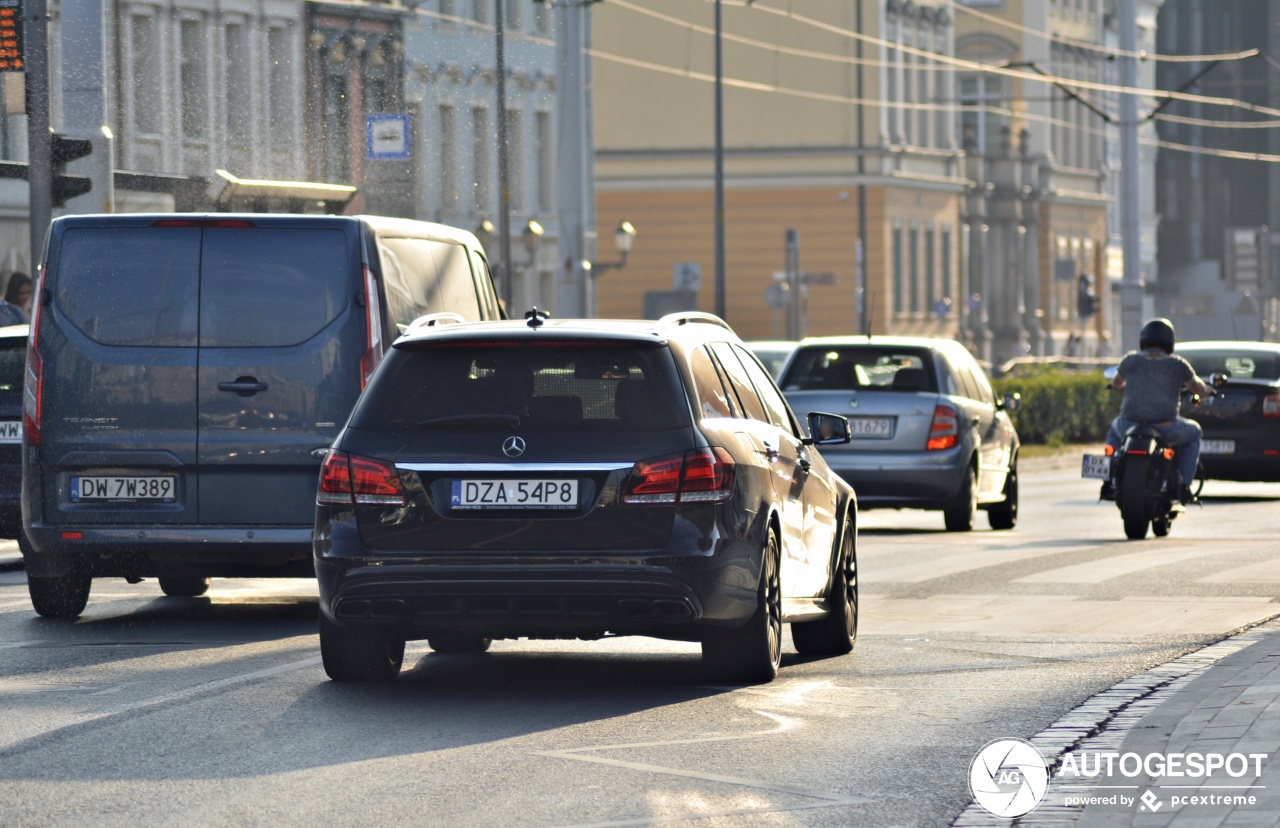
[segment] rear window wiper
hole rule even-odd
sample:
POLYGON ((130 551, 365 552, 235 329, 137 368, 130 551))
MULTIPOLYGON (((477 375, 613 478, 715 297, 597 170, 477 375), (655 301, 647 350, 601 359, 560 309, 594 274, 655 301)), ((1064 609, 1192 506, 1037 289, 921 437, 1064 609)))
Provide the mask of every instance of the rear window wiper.
POLYGON ((415 424, 420 427, 447 427, 465 428, 505 427, 518 428, 521 423, 519 416, 511 414, 467 414, 427 419, 419 421, 415 424))

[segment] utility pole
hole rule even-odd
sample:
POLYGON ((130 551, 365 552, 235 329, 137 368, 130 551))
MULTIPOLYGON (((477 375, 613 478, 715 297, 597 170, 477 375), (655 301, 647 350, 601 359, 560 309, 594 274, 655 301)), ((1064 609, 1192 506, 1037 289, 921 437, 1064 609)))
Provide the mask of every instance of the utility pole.
POLYGON ((514 308, 513 277, 511 262, 510 199, 508 153, 508 133, 505 80, 504 13, 503 0, 494 0, 495 17, 496 70, 498 167, 500 196, 499 219, 499 230, 501 265, 501 292, 509 313, 514 318, 521 318, 524 309, 514 308))
POLYGON ((52 166, 49 100, 47 0, 27 0, 25 4, 25 38, 26 99, 28 119, 28 167, 31 261, 33 278, 37 266, 42 263, 44 241, 52 215, 52 166))
MULTIPOLYGON (((1141 240, 1139 159, 1137 95, 1121 92, 1119 104, 1119 125, 1121 141, 1121 226, 1124 273, 1121 288, 1122 351, 1136 350, 1143 319, 1144 290, 1141 269, 1141 240)), ((1136 0, 1117 0, 1119 29, 1120 63, 1120 86, 1133 88, 1138 86, 1136 0)))
POLYGON ((785 232, 785 265, 788 289, 787 322, 787 339, 796 340, 801 339, 801 315, 800 311, 801 295, 801 274, 799 260, 799 252, 798 230, 792 227, 785 232))
MULTIPOLYGON (((714 13, 715 28, 714 47, 714 179, 715 221, 714 225, 715 241, 715 314, 725 320, 727 312, 725 248, 723 105, 722 24, 722 0, 715 0, 714 13)), ((797 300, 792 293, 792 303, 797 300)))
POLYGON ((584 9, 577 2, 560 6, 556 19, 558 71, 556 100, 558 120, 557 201, 559 227, 558 254, 564 271, 557 284, 554 311, 561 318, 586 317, 589 273, 589 257, 586 245, 589 197, 587 171, 593 160, 588 142, 586 99, 586 71, 584 49, 584 9))
MULTIPOLYGON (((857 159, 858 181, 857 195, 858 217, 858 240, 856 248, 855 264, 858 296, 859 328, 864 335, 870 336, 869 310, 870 296, 866 265, 868 225, 867 220, 867 197, 865 181, 866 168, 865 159, 865 128, 863 66, 863 42, 860 38, 856 40, 855 53, 858 60, 855 71, 857 106, 856 126, 858 133, 857 143, 858 155, 857 159)), ((855 27, 858 34, 863 34, 863 0, 855 0, 855 27)))
POLYGON ((63 122, 61 132, 69 138, 90 140, 93 149, 84 159, 72 163, 69 171, 88 176, 92 183, 88 194, 69 199, 66 206, 70 213, 114 212, 114 165, 112 140, 106 108, 104 13, 105 4, 100 0, 62 0, 60 17, 61 57, 61 72, 63 95, 63 122))

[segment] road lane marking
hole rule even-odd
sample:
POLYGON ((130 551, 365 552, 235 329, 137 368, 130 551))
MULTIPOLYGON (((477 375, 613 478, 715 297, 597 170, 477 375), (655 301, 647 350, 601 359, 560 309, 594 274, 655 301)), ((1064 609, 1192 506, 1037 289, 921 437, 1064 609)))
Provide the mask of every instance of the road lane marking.
MULTIPOLYGON (((925 560, 918 560, 882 569, 871 568, 861 573, 866 580, 877 583, 917 583, 979 569, 1052 555, 1062 554, 1066 549, 1055 547, 1051 548, 1011 548, 987 549, 925 560)), ((1100 547, 1086 546, 1070 550, 1077 552, 1088 552, 1100 547)))
POLYGON ((1162 546, 1139 552, 1094 560, 1089 562, 1049 570, 1015 579, 1011 583, 1042 583, 1096 584, 1110 579, 1199 557, 1221 555, 1221 549, 1203 545, 1178 549, 1172 549, 1162 546))
POLYGON ((1280 562, 1274 559, 1231 569, 1220 572, 1198 579, 1197 583, 1275 583, 1280 582, 1280 562))
POLYGON ((0 756, 10 755, 36 746, 45 739, 62 735, 113 718, 146 712, 168 705, 184 702, 200 696, 216 693, 228 688, 315 666, 321 664, 321 656, 316 656, 260 670, 203 683, 186 689, 132 702, 95 712, 77 714, 58 724, 33 727, 9 733, 0 733, 0 756))

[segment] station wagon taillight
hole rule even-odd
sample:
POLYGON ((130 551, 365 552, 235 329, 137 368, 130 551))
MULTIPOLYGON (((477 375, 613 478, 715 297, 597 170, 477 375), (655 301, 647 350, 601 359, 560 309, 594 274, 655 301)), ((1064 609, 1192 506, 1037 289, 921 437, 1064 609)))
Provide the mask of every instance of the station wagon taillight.
POLYGON ((356 505, 403 506, 407 503, 406 495, 394 468, 380 461, 331 449, 321 469, 316 503, 323 505, 356 505))
POLYGON ((950 405, 937 404, 935 407, 926 446, 927 450, 942 450, 954 447, 959 443, 959 411, 950 405))
POLYGON ((622 502, 629 504, 663 504, 703 502, 722 502, 732 495, 735 477, 735 462, 726 450, 720 447, 710 447, 637 462, 623 489, 622 502))
POLYGON ((1263 403, 1262 410, 1264 418, 1276 418, 1280 417, 1280 394, 1271 394, 1264 398, 1263 403))

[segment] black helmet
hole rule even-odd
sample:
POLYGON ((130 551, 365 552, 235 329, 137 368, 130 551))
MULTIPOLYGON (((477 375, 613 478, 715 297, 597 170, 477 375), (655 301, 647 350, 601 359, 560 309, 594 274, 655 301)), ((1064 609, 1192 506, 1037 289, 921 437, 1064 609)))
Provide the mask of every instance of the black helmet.
POLYGON ((1172 354, 1175 346, 1175 334, 1173 325, 1167 318, 1158 318, 1148 321, 1140 331, 1139 346, 1142 351, 1152 348, 1159 348, 1167 354, 1172 354))

